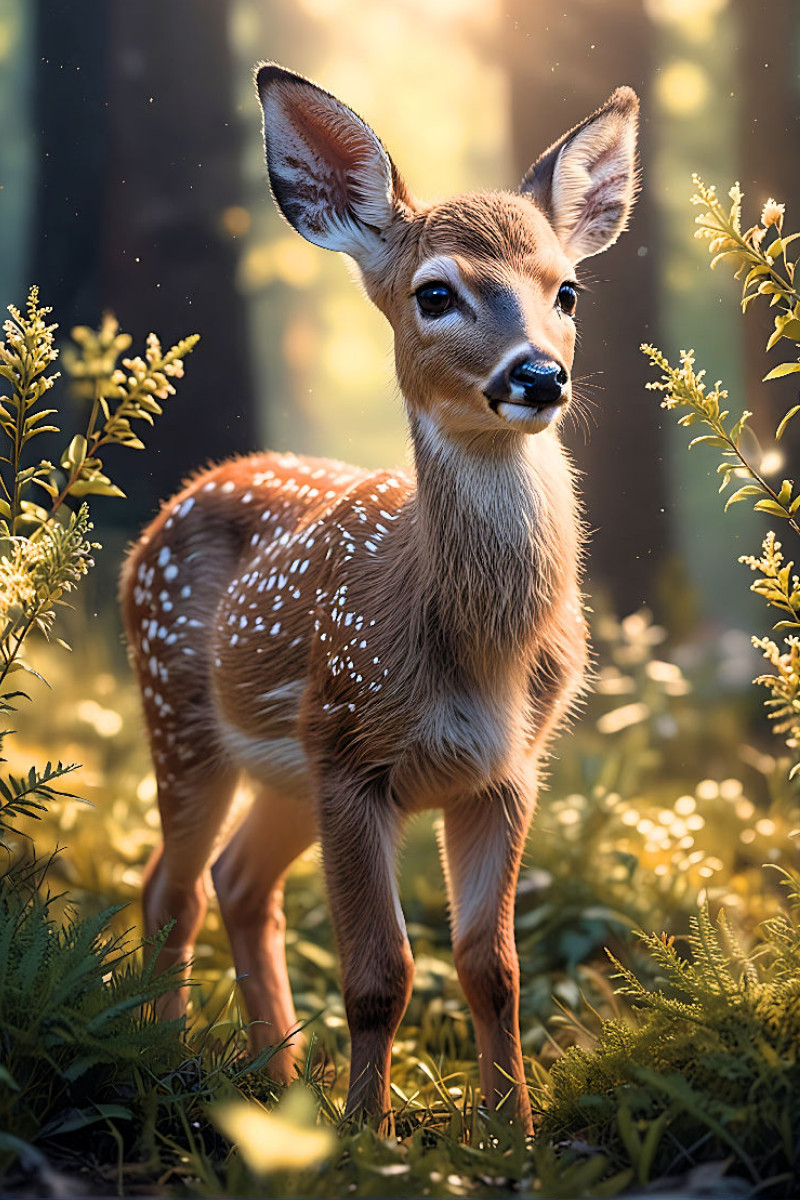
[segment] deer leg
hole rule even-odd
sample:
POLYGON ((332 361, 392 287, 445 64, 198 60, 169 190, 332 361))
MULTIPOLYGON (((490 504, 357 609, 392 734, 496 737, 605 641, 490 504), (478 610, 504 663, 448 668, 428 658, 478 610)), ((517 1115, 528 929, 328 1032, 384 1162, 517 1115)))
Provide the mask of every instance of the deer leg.
MULTIPOLYGON (((283 875, 290 863, 317 838, 314 814, 306 801, 264 787, 255 799, 248 816, 212 868, 212 877, 233 952, 240 991, 251 1026, 248 1033, 248 1047, 252 1054, 281 1041, 298 1026, 286 966, 284 943, 286 922, 283 910, 283 875)), ((295 1063, 303 1041, 297 1036, 269 1060, 268 1071, 278 1082, 289 1083, 296 1077, 295 1063)))
POLYGON ((324 797, 320 810, 321 839, 330 908, 341 960, 343 993, 351 1040, 351 1064, 346 1116, 357 1119, 365 1118, 386 1136, 394 1129, 390 1092, 390 1064, 392 1043, 410 996, 413 974, 413 962, 397 891, 394 860, 398 828, 397 812, 386 788, 360 787, 347 781, 335 794, 324 797))
POLYGON ((519 1028, 519 966, 514 937, 514 901, 519 869, 531 807, 513 787, 501 786, 486 794, 453 804, 445 813, 442 853, 451 904, 452 937, 456 969, 473 1018, 478 1049, 481 1085, 486 1102, 494 1109, 503 1101, 503 1111, 518 1119, 526 1132, 533 1132, 530 1104, 525 1084, 519 1028))
POLYGON ((203 773, 197 768, 181 777, 163 776, 159 779, 158 792, 163 831, 163 844, 154 851, 145 871, 143 904, 146 935, 151 938, 168 923, 174 922, 159 953, 158 970, 185 964, 176 981, 177 987, 159 999, 156 1007, 159 1015, 171 1019, 185 1015, 188 999, 187 988, 180 983, 187 980, 195 940, 204 919, 207 904, 202 875, 221 825, 229 807, 237 777, 234 772, 209 769, 205 763, 203 773))

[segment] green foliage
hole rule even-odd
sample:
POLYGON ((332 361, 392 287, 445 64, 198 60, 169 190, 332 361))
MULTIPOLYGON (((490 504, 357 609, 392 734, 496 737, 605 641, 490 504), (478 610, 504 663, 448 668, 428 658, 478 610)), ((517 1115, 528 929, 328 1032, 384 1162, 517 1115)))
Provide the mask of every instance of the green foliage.
MULTIPOLYGON (((787 253, 800 234, 783 235, 784 206, 770 199, 762 211, 760 224, 741 231, 742 193, 737 183, 729 191, 731 207, 727 211, 714 191, 695 176, 696 193, 691 200, 706 210, 696 218, 696 236, 708 240, 712 268, 723 259, 735 266, 735 277, 742 281, 742 311, 758 296, 768 296, 770 305, 776 309, 767 351, 785 339, 796 349, 800 341, 800 296, 794 280, 798 262, 787 253)), ((744 449, 743 435, 753 414, 746 409, 731 425, 729 411, 723 407, 728 395, 719 381, 707 392, 703 372, 694 370, 694 351, 682 351, 680 367, 673 367, 661 351, 650 345, 642 345, 642 350, 662 373, 661 379, 646 386, 664 393, 663 408, 684 410, 678 421, 681 426, 704 425, 711 432, 694 437, 689 446, 704 445, 720 450, 720 494, 734 481, 736 487, 725 503, 725 510, 745 499, 753 500, 755 509, 787 522, 791 531, 800 536, 800 497, 794 480, 785 478, 776 492, 744 449)), ((752 639, 775 671, 758 677, 756 682, 770 690, 770 698, 766 702, 775 732, 783 736, 792 752, 800 748, 800 657, 796 632, 784 638, 782 651, 770 637, 752 639)), ((760 575, 751 588, 782 613, 774 629, 800 631, 800 586, 792 562, 784 563, 780 545, 771 531, 763 542, 762 557, 744 556, 740 559, 760 575)), ((782 363, 764 375, 765 381, 800 372, 800 360, 782 363)), ((800 409, 797 403, 786 410, 775 431, 776 442, 800 409)), ((793 772, 800 770, 800 762, 795 761, 793 772)))
MULTIPOLYGON (((149 1070, 163 1070, 179 1048, 174 1023, 157 1023, 142 1010, 170 986, 169 972, 154 976, 152 967, 135 963, 132 949, 119 936, 108 933, 109 912, 82 919, 72 915, 62 921, 52 914, 53 901, 41 892, 39 870, 18 867, 0 877, 0 1128, 28 1142, 74 1131, 111 1115, 106 1105, 119 1099, 147 1062, 149 1070)), ((113 1116, 130 1118, 115 1105, 113 1116)))
POLYGON ((45 319, 51 310, 38 307, 38 288, 32 287, 29 295, 25 317, 14 305, 9 306, 10 317, 3 326, 7 341, 0 344, 0 375, 10 384, 11 393, 0 405, 0 425, 9 445, 7 453, 0 458, 6 469, 0 476, 0 483, 5 499, 0 501, 0 515, 4 520, 3 532, 8 536, 14 536, 25 519, 40 522, 45 516, 38 506, 22 498, 23 490, 33 482, 47 490, 52 464, 46 460, 28 468, 22 465, 23 451, 33 438, 46 432, 58 432, 57 427, 42 423, 55 414, 55 409, 35 409, 44 395, 56 382, 59 373, 45 373, 58 354, 54 344, 55 325, 47 325, 45 319))
POLYGON ((78 800, 77 796, 54 788, 52 783, 75 770, 77 764, 52 764, 48 762, 43 770, 39 771, 31 767, 26 776, 16 776, 10 772, 5 781, 0 781, 0 845, 8 846, 1 840, 13 832, 20 817, 38 818, 54 800, 67 798, 78 800))
MULTIPOLYGON (((0 782, 0 842, 4 858, 0 873, 0 1177, 19 1160, 45 1172, 49 1164, 43 1148, 69 1135, 69 1146, 89 1148, 83 1132, 91 1127, 91 1142, 108 1141, 107 1159, 123 1150, 122 1128, 135 1128, 134 1146, 154 1138, 159 1105, 152 1092, 154 1081, 164 1091, 162 1076, 186 1057, 174 1022, 155 1022, 154 1003, 173 984, 170 972, 154 974, 158 946, 147 963, 112 927, 117 908, 78 918, 70 909, 61 916, 43 888, 50 863, 20 849, 25 822, 46 817, 55 799, 77 802, 77 797, 54 786, 77 765, 48 762, 44 768, 11 769, 0 782)), ((69 358, 69 371, 89 390, 91 404, 86 433, 73 438, 60 458, 62 474, 47 459, 28 463, 30 443, 41 434, 58 434, 57 409, 40 407, 59 375, 49 370, 56 357, 53 326, 32 287, 24 315, 12 305, 0 349, 0 374, 11 390, 0 399, 0 715, 8 721, 25 695, 9 678, 23 669, 37 676, 27 657, 32 632, 51 635, 56 612, 94 563, 87 503, 73 510, 66 501, 92 494, 122 495, 104 472, 100 451, 113 444, 142 448, 129 423, 136 418, 151 424, 162 400, 175 391, 168 380, 182 375, 182 358, 198 339, 186 339, 164 355, 154 334, 147 339, 146 359, 123 359, 124 372, 115 363, 130 341, 108 317, 97 335, 76 330, 77 349, 69 358), (33 487, 47 495, 45 508, 31 495, 33 487)), ((0 729, 1 751, 8 732, 0 729)))
POLYGON ((599 1149, 615 1165, 631 1164, 641 1185, 660 1175, 683 1172, 700 1161, 718 1161, 731 1155, 737 1172, 745 1173, 753 1186, 770 1186, 771 1194, 792 1195, 798 1166, 796 1134, 800 1121, 800 876, 785 874, 790 903, 781 914, 763 925, 755 950, 747 954, 722 912, 714 923, 705 904, 693 920, 688 943, 690 958, 679 954, 671 937, 643 936, 659 984, 651 991, 633 973, 612 957, 622 983, 620 991, 634 1002, 634 1019, 604 1021, 595 1045, 590 1049, 574 1047, 553 1065, 546 1093, 541 1096, 542 1135, 550 1140, 580 1142, 599 1149))
POLYGON ((132 344, 130 336, 119 332, 118 323, 107 313, 98 332, 79 326, 72 333, 75 345, 65 351, 64 362, 74 381, 75 395, 90 403, 85 433, 75 435, 60 456, 61 478, 49 460, 23 466, 24 452, 36 435, 61 432, 52 422, 57 410, 36 407, 59 377, 59 372, 46 373, 59 354, 53 342, 57 325, 45 323, 51 309, 39 305, 37 287, 31 287, 24 315, 14 305, 9 306, 10 317, 3 326, 7 341, 0 344, 0 374, 12 388, 0 405, 0 427, 8 442, 8 450, 0 459, 6 470, 0 473, 0 485, 5 498, 0 500, 1 531, 12 538, 25 525, 39 526, 58 513, 67 497, 81 497, 89 494, 124 495, 105 474, 99 452, 114 444, 141 450, 145 446, 132 430, 131 421, 140 420, 152 425, 154 416, 162 413, 161 402, 176 392, 169 379, 183 377, 183 358, 194 349, 199 335, 184 338, 164 354, 155 333, 148 336, 145 357, 123 358, 122 369, 117 366, 119 355, 132 344), (49 497, 49 510, 22 496, 34 484, 49 497))
POLYGON ((131 449, 144 449, 144 444, 132 429, 131 422, 137 420, 153 425, 154 417, 164 412, 160 403, 176 392, 170 380, 184 377, 183 358, 193 350, 199 339, 199 334, 184 338, 165 353, 155 333, 148 334, 144 360, 140 356, 122 359, 123 370, 116 366, 119 355, 132 344, 130 336, 120 332, 117 321, 107 313, 98 332, 82 326, 72 330, 72 338, 77 348, 67 348, 63 361, 73 380, 75 396, 92 401, 85 433, 74 438, 60 460, 68 478, 54 501, 56 505, 68 495, 100 494, 122 496, 121 490, 104 474, 99 452, 110 445, 121 445, 131 449))
MULTIPOLYGON (((27 464, 29 444, 42 433, 58 434, 57 408, 40 408, 40 403, 60 376, 49 369, 59 354, 53 340, 57 325, 46 323, 51 309, 40 306, 37 287, 31 287, 24 315, 12 304, 4 328, 6 341, 0 344, 0 374, 11 390, 0 401, 0 431, 3 441, 0 463, 0 714, 8 718, 25 692, 9 689, 8 676, 28 668, 22 651, 33 630, 49 637, 57 610, 91 567, 97 544, 88 541, 92 527, 85 501, 75 512, 65 501, 91 494, 123 495, 104 472, 100 451, 113 444, 142 448, 130 425, 133 419, 152 424, 162 401, 175 392, 169 379, 183 376, 183 357, 193 349, 198 336, 184 339, 164 354, 154 333, 147 338, 146 358, 122 359, 124 371, 116 366, 119 356, 130 344, 129 335, 119 333, 117 323, 107 314, 97 334, 83 327, 72 331, 76 347, 66 354, 66 363, 79 395, 91 402, 85 433, 74 436, 60 458, 63 475, 46 459, 27 464), (47 494, 48 508, 28 497, 33 486, 47 494)), ((54 791, 51 782, 74 768, 48 765, 41 774, 31 767, 23 780, 12 777, 0 785, 0 838, 18 814, 38 815, 47 801, 68 794, 54 791)), ((7 732, 0 730, 0 752, 7 732)))
POLYGON ((53 1182, 52 1162, 90 1176, 90 1191, 109 1183, 121 1192, 124 1182, 188 1172, 187 1150, 207 1140, 218 1143, 205 1115, 208 1104, 243 1093, 269 1102, 276 1098, 267 1080, 259 1083, 256 1074, 264 1062, 244 1063, 233 1040, 221 1045, 197 1036, 191 1049, 182 1041, 183 1022, 155 1018, 156 999, 174 985, 175 968, 157 972, 159 941, 144 965, 138 942, 111 931, 114 909, 88 916, 58 915, 58 899, 42 894, 42 867, 17 865, 0 879, 0 1180, 20 1181, 20 1165, 53 1182))
MULTIPOLYGON (((775 624, 774 629, 797 631, 784 638, 783 653, 774 641, 768 637, 754 638, 754 643, 774 669, 774 674, 760 675, 754 682, 767 688, 770 694, 765 702, 775 732, 783 737, 790 749, 796 752, 800 746, 800 617, 800 579, 792 574, 794 563, 784 561, 781 544, 770 531, 764 539, 761 558, 742 556, 741 561, 751 567, 759 576, 752 585, 752 590, 763 597, 770 605, 783 612, 783 619, 775 624)), ((793 775, 800 771, 800 762, 791 769, 793 775)))

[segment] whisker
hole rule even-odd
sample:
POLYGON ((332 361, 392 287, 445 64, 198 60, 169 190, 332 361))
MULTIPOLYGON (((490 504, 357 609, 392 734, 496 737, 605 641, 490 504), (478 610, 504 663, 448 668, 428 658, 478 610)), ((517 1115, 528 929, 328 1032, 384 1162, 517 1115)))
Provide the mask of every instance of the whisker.
POLYGON ((597 387, 598 385, 585 385, 582 380, 578 388, 573 382, 573 390, 572 399, 568 411, 576 433, 580 430, 586 443, 589 439, 592 425, 597 426, 598 422, 596 412, 598 406, 596 398, 583 391, 584 386, 597 387))
POLYGON ((605 390, 605 384, 596 381, 604 377, 604 372, 598 370, 579 376, 573 376, 573 386, 587 387, 599 390, 605 390))

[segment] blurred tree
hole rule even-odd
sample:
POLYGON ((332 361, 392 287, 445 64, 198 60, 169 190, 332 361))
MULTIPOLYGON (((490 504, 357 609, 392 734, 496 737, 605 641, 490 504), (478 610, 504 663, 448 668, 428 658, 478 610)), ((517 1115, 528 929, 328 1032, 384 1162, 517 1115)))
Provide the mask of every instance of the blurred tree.
POLYGON ((241 209, 240 136, 232 100, 233 74, 229 42, 230 0, 137 0, 115 0, 111 6, 111 151, 105 271, 108 301, 137 340, 153 327, 168 341, 177 329, 198 331, 203 339, 197 349, 194 377, 180 405, 167 406, 160 429, 160 454, 155 459, 148 485, 148 508, 155 498, 168 494, 185 473, 209 458, 255 448, 255 434, 244 304, 235 284, 237 216, 241 209))
MULTIPOLYGON (((797 65, 800 60, 800 7, 789 0, 735 0, 734 7, 741 30, 739 72, 743 96, 742 119, 738 124, 741 184, 745 193, 745 210, 749 219, 757 220, 764 202, 771 197, 786 202, 788 221, 796 228, 800 215, 800 156, 796 153, 800 140, 800 89, 797 65)), ((797 397, 796 375, 765 384, 761 382, 765 373, 764 346, 772 330, 772 315, 768 309, 751 307, 745 324, 744 403, 754 411, 754 425, 759 434, 770 440, 778 419, 797 397)), ((790 425, 783 443, 788 461, 796 460, 800 444, 800 431, 790 425)), ((776 349, 774 362, 782 361, 776 349)))
MULTIPOLYGON (((581 482, 588 523, 593 532, 589 568, 593 584, 607 588, 618 610, 624 613, 652 600, 654 577, 666 540, 664 454, 658 406, 648 402, 644 388, 649 372, 637 350, 640 343, 655 336, 651 323, 657 308, 655 212, 648 185, 639 196, 631 230, 606 258, 585 261, 579 272, 589 288, 580 300, 580 342, 576 364, 577 389, 589 395, 589 434, 567 431, 566 437, 584 477, 581 482)), ((644 181, 650 180, 649 89, 654 68, 652 31, 640 0, 573 0, 567 11, 552 12, 527 0, 510 0, 500 51, 510 73, 513 145, 516 168, 520 176, 538 154, 569 127, 586 117, 620 84, 632 85, 643 100, 641 158, 644 181)))
POLYGON ((33 56, 32 52, 33 24, 26 0, 0 0, 0 111, 3 115, 3 134, 0 140, 0 312, 11 302, 23 303, 29 264, 26 260, 31 220, 33 181, 32 127, 33 121, 32 76, 33 56))
POLYGON ((97 321, 102 307, 111 308, 138 343, 152 327, 167 341, 189 328, 202 334, 198 366, 180 404, 167 407, 159 432, 159 450, 148 458, 147 470, 123 460, 115 472, 132 501, 125 509, 125 520, 139 523, 188 471, 209 459, 252 448, 255 440, 244 305, 235 285, 237 220, 241 202, 239 126, 234 116, 232 68, 228 42, 229 0, 144 0, 72 1, 37 0, 37 127, 39 139, 39 198, 35 235, 34 276, 63 326, 97 321))
POLYGON ((63 330, 75 324, 94 321, 106 300, 101 285, 104 183, 108 149, 108 110, 107 83, 109 7, 96 5, 92 0, 73 0, 68 6, 48 0, 35 0, 35 85, 33 92, 37 174, 34 224, 30 268, 31 282, 38 282, 43 302, 52 307, 63 330))
MULTIPOLYGON (((642 0, 652 23, 652 36, 657 62, 651 97, 652 196, 657 209, 661 253, 658 280, 659 336, 673 358, 684 348, 695 347, 711 382, 720 379, 729 393, 731 411, 740 412, 746 405, 743 374, 745 337, 736 286, 723 272, 709 273, 703 246, 692 235, 696 211, 689 205, 694 171, 717 186, 723 197, 740 174, 738 138, 744 115, 742 78, 743 30, 738 9, 728 0, 642 0)), ((673 559, 679 562, 684 580, 696 592, 701 618, 717 628, 751 629, 757 619, 755 598, 743 586, 739 556, 758 545, 759 516, 747 510, 735 521, 725 513, 714 484, 716 462, 703 446, 687 456, 684 432, 668 425, 663 434, 667 465, 667 503, 673 559)), ((643 404, 651 405, 655 397, 642 397, 643 404)), ((664 618, 671 624, 672 603, 664 618)), ((673 596, 680 592, 673 577, 673 596)))

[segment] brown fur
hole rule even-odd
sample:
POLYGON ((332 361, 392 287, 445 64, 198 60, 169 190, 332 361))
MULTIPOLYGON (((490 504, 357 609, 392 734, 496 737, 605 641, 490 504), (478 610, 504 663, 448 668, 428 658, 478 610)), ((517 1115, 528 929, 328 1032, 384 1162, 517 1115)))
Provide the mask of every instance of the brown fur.
MULTIPOLYGON (((409 413, 415 471, 372 473, 322 460, 267 453, 226 463, 195 477, 162 511, 130 554, 122 580, 123 609, 154 756, 165 842, 149 869, 144 903, 148 932, 175 918, 166 951, 171 962, 188 959, 205 909, 201 878, 242 768, 262 783, 253 811, 212 868, 257 1047, 288 1039, 270 1066, 277 1078, 291 1079, 298 1040, 283 952, 282 878, 291 860, 320 835, 353 1048, 348 1114, 363 1113, 390 1129, 389 1066, 392 1040, 408 1000, 414 970, 394 879, 394 853, 405 817, 424 807, 444 808, 443 862, 451 901, 455 961, 475 1022, 485 1096, 531 1127, 518 1027, 519 970, 513 936, 514 894, 525 835, 535 804, 538 765, 581 689, 587 652, 578 578, 583 536, 570 466, 554 432, 555 413, 503 401, 495 412, 485 394, 490 379, 506 379, 517 348, 571 370, 575 324, 557 306, 558 287, 575 272, 547 217, 525 196, 503 193, 463 196, 433 207, 416 204, 372 132, 343 105, 292 74, 270 66, 260 73, 272 183, 280 206, 310 240, 347 250, 359 262, 367 291, 394 326, 398 376, 409 413), (445 319, 421 316, 413 294, 428 269, 454 279, 460 307, 445 319)), ((578 131, 598 125, 605 217, 609 206, 609 126, 627 128, 628 112, 611 100, 578 131)), ((171 1015, 185 1008, 185 990, 164 1002, 171 1015)), ((597 206, 589 171, 585 207, 597 206)))

